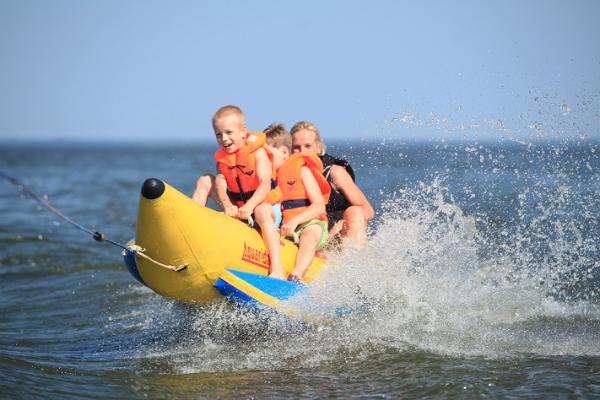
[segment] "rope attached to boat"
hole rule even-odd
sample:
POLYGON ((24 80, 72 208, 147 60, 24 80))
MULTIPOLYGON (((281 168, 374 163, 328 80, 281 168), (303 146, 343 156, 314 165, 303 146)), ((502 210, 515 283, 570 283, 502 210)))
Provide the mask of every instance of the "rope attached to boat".
POLYGON ((144 253, 147 250, 137 245, 130 245, 127 250, 134 252, 136 255, 146 259, 155 264, 161 267, 177 272, 188 267, 184 264, 175 266, 161 263, 153 259, 149 256, 144 253))
POLYGON ((8 181, 17 187, 20 192, 28 195, 38 202, 44 207, 62 219, 78 229, 92 236, 95 241, 100 242, 107 242, 122 249, 133 253, 137 256, 144 258, 158 266, 174 271, 179 271, 186 268, 188 265, 172 265, 164 264, 152 258, 144 253, 146 250, 137 245, 132 245, 126 246, 110 239, 103 233, 96 231, 92 231, 68 217, 55 207, 48 201, 47 196, 40 196, 18 179, 8 175, 2 171, 0 171, 0 177, 8 181))

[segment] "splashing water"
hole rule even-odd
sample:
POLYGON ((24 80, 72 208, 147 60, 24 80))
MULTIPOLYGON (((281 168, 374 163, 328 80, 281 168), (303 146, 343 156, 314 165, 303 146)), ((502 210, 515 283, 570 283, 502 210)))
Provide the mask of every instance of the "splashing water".
MULTIPOLYGON (((477 231, 474 219, 463 214, 459 207, 444 201, 438 182, 417 195, 409 193, 389 204, 383 222, 365 249, 358 253, 347 253, 335 260, 341 267, 332 268, 319 289, 328 299, 341 298, 350 303, 366 301, 356 293, 364 294, 368 302, 377 306, 361 327, 352 331, 359 337, 418 348, 439 353, 482 355, 492 357, 523 352, 543 354, 596 354, 600 352, 598 327, 600 315, 597 287, 591 278, 577 298, 569 298, 569 291, 564 291, 566 277, 576 280, 598 274, 598 266, 589 267, 583 258, 579 263, 560 263, 561 255, 571 257, 565 235, 546 244, 554 249, 553 259, 539 260, 523 246, 517 246, 510 259, 500 251, 495 254, 480 255, 481 243, 492 240, 477 231), (581 322, 575 332, 570 326, 575 318, 581 322)), ((584 251, 598 251, 597 246, 588 241, 584 251)), ((518 232, 511 240, 521 244, 524 240, 518 232)))
POLYGON ((158 351, 157 357, 168 353, 173 368, 181 372, 268 369, 315 366, 347 359, 355 360, 380 351, 402 351, 417 350, 446 355, 498 358, 524 353, 543 355, 600 355, 600 314, 597 264, 590 265, 585 255, 599 250, 594 241, 579 234, 572 244, 568 226, 560 227, 558 235, 541 235, 542 229, 567 195, 563 189, 558 191, 554 202, 529 224, 499 238, 493 234, 479 230, 475 217, 465 215, 459 207, 446 200, 448 193, 438 179, 430 185, 421 184, 418 190, 402 190, 384 205, 384 214, 366 246, 359 250, 350 248, 330 258, 330 266, 306 293, 289 300, 291 304, 307 312, 324 317, 333 315, 342 308, 346 314, 320 324, 308 326, 281 318, 255 314, 220 301, 188 315, 187 340, 179 345, 158 351), (538 258, 540 236, 545 247, 552 248, 551 257, 538 258), (565 259, 573 260, 573 250, 582 256, 575 262, 564 263, 565 259), (569 286, 579 284, 576 297, 569 286), (538 238, 537 246, 529 245, 533 236, 538 238))

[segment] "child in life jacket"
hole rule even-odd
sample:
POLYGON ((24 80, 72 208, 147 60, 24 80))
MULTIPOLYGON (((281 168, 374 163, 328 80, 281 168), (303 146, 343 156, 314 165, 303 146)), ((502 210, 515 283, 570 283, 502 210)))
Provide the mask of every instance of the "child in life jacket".
POLYGON ((214 157, 217 163, 217 176, 205 175, 198 179, 193 199, 205 207, 209 195, 216 202, 226 215, 243 220, 248 219, 256 207, 264 201, 277 202, 277 192, 271 190, 276 186, 274 171, 271 163, 272 155, 267 145, 264 133, 248 132, 243 113, 239 107, 231 105, 227 105, 216 111, 212 119, 212 123, 215 135, 219 148, 215 153, 214 157))
MULTIPOLYGON (((294 268, 287 278, 291 281, 300 281, 315 256, 315 252, 323 248, 327 242, 328 232, 325 208, 330 192, 330 187, 322 173, 323 165, 317 155, 308 153, 300 153, 290 156, 291 148, 291 135, 280 125, 272 125, 266 129, 267 135, 267 142, 270 146, 273 154, 274 165, 277 172, 277 184, 282 196, 281 202, 282 222, 280 229, 281 235, 293 239, 299 246, 294 268)), ((255 211, 256 222, 261 226, 261 233, 269 254, 271 264, 269 276, 280 279, 285 279, 284 270, 281 262, 279 236, 275 223, 275 215, 266 204, 261 204, 255 211)))

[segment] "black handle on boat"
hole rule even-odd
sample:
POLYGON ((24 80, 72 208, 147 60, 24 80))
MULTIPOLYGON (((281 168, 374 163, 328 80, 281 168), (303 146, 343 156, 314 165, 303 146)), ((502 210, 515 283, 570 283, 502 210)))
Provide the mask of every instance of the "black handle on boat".
POLYGON ((144 198, 151 200, 159 198, 163 194, 165 190, 165 186, 163 182, 159 179, 155 178, 146 179, 142 186, 141 193, 144 198))

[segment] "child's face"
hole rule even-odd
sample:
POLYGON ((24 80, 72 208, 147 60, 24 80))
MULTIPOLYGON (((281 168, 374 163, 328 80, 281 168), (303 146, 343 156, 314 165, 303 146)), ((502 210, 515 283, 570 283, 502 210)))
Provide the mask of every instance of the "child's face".
POLYGON ((214 125, 215 137, 221 149, 228 153, 234 153, 244 146, 247 133, 247 128, 240 120, 239 116, 235 114, 228 114, 216 120, 214 125))
POLYGON ((289 157, 289 151, 288 147, 284 146, 277 148, 271 146, 271 150, 273 155, 273 165, 276 171, 289 157))
POLYGON ((316 141, 316 135, 314 131, 306 129, 302 129, 294 133, 292 137, 293 141, 292 152, 295 153, 304 152, 308 152, 320 154, 321 150, 320 145, 316 141))

